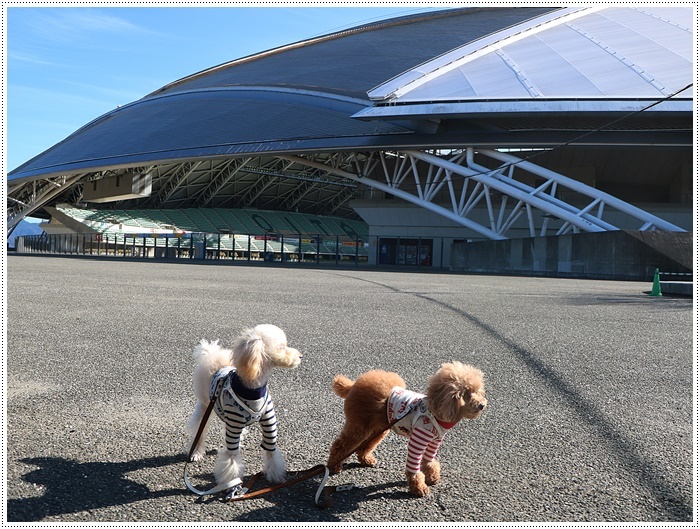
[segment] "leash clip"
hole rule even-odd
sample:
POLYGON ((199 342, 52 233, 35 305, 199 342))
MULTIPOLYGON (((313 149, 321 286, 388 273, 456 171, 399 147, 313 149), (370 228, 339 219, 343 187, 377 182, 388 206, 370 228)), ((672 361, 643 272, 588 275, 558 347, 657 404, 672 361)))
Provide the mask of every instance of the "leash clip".
POLYGON ((230 501, 243 496, 249 491, 249 488, 239 484, 229 492, 226 496, 226 501, 230 501))

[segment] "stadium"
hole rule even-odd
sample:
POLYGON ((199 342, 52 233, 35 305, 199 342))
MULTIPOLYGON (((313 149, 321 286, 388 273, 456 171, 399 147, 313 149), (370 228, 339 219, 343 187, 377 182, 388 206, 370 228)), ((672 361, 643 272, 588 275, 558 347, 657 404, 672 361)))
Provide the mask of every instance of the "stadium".
POLYGON ((656 267, 673 274, 692 271, 693 93, 693 7, 599 5, 592 7, 488 7, 449 9, 381 21, 268 50, 195 73, 99 117, 8 174, 8 234, 28 215, 45 219, 43 236, 18 238, 17 251, 164 258, 190 258, 288 262, 327 261, 487 272, 638 279, 647 279, 656 267))

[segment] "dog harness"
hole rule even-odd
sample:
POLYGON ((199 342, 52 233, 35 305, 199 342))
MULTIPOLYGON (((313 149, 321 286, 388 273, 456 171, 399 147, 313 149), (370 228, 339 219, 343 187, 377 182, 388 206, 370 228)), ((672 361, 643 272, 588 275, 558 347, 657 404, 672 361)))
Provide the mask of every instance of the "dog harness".
POLYGON ((420 471, 422 461, 429 462, 435 459, 436 454, 445 434, 454 424, 437 420, 428 409, 426 395, 411 391, 399 386, 393 388, 387 402, 387 417, 389 422, 398 421, 392 428, 396 434, 409 438, 408 453, 406 471, 415 474, 420 471))
POLYGON ((276 450, 277 436, 277 422, 273 402, 265 386, 253 389, 244 386, 233 367, 229 366, 219 370, 213 377, 210 392, 210 398, 216 397, 214 410, 226 425, 225 443, 228 450, 234 451, 239 449, 240 438, 244 428, 257 422, 260 424, 263 433, 261 446, 264 450, 271 451, 276 450))

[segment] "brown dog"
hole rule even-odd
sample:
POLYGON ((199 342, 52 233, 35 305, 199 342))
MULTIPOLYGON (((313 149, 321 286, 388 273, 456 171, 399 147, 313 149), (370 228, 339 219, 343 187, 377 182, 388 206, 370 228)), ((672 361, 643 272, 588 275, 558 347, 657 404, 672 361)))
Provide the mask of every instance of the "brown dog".
POLYGON ((353 449, 363 466, 375 466, 377 461, 373 454, 374 450, 389 432, 388 426, 396 419, 400 419, 392 428, 397 434, 409 437, 408 456, 406 466, 406 474, 410 494, 421 497, 429 493, 428 485, 437 484, 440 478, 440 466, 435 456, 445 433, 462 419, 476 419, 487 405, 482 372, 474 367, 457 362, 443 364, 437 372, 430 378, 426 395, 407 390, 404 380, 396 373, 379 370, 367 371, 354 382, 343 375, 338 375, 333 379, 332 390, 344 400, 345 424, 340 434, 332 444, 327 465, 331 473, 339 473, 342 469, 343 458, 353 449))

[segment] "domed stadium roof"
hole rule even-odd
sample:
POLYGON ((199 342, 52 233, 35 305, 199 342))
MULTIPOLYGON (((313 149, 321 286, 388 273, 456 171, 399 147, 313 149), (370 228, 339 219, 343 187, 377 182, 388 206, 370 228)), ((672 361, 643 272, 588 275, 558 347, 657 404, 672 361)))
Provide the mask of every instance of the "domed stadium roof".
POLYGON ((601 6, 585 8, 503 7, 464 8, 430 12, 373 23, 251 55, 187 76, 98 118, 8 174, 8 199, 16 217, 43 206, 81 201, 84 183, 127 173, 152 175, 152 193, 129 204, 142 208, 250 207, 359 218, 348 203, 357 193, 361 157, 379 151, 481 148, 551 148, 579 140, 581 146, 692 146, 692 9, 688 7, 637 7, 601 6), (40 181, 47 183, 39 192, 26 184, 40 181))
POLYGON ((366 92, 378 84, 414 66, 473 40, 547 12, 552 8, 470 8, 409 16, 371 24, 267 51, 220 65, 172 83, 139 100, 116 109, 92 121, 61 142, 10 173, 9 179, 91 170, 113 166, 275 151, 369 147, 401 143, 401 137, 414 133, 412 129, 392 124, 367 123, 350 116, 372 104, 366 92))

